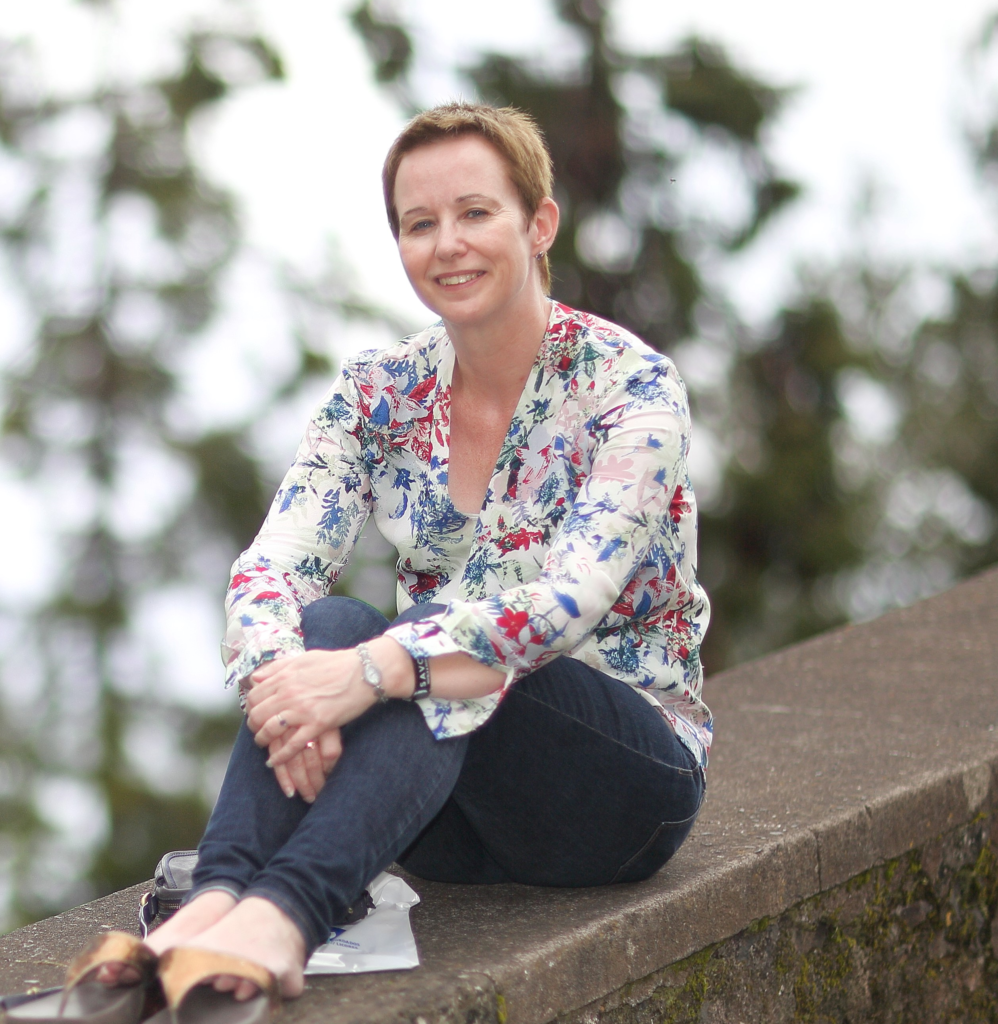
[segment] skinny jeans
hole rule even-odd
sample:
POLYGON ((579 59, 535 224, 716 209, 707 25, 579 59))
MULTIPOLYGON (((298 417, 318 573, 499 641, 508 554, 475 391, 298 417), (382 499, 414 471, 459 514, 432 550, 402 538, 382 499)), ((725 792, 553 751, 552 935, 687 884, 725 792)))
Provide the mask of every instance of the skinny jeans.
MULTIPOLYGON (((643 880, 665 865, 691 830, 706 790, 703 770, 658 711, 630 687, 569 657, 559 657, 513 685, 487 723, 471 735, 435 740, 417 704, 400 700, 377 704, 342 728, 343 753, 313 804, 284 795, 246 723, 241 726, 215 807, 201 842, 190 898, 208 889, 223 889, 238 898, 264 897, 280 907, 300 927, 309 953, 323 943, 376 875, 395 861, 417 877, 446 882, 481 884, 511 882, 544 886, 577 887, 643 880)), ((349 598, 328 597, 307 605, 302 618, 305 649, 343 649, 382 634, 391 623, 373 607, 349 598)), ((441 608, 425 604, 411 609, 395 621, 418 620, 441 608)))

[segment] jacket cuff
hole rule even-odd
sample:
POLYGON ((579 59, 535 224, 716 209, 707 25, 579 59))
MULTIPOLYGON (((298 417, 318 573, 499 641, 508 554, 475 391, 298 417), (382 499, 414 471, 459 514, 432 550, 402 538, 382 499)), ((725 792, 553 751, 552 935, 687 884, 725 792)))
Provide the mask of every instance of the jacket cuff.
POLYGON ((402 623, 391 627, 383 634, 394 639, 412 656, 418 658, 426 658, 455 653, 470 653, 462 647, 432 619, 423 621, 402 623))
POLYGON ((269 637, 265 647, 250 643, 239 652, 226 666, 225 688, 229 688, 235 685, 242 685, 255 670, 268 661, 304 652, 304 645, 299 637, 293 635, 286 638, 269 637))

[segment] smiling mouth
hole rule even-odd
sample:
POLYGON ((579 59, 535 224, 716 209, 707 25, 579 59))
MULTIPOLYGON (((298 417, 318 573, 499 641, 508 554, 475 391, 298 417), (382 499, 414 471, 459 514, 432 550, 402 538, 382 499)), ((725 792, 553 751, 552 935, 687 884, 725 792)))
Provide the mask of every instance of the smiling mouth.
POLYGON ((442 276, 438 276, 436 279, 439 284, 443 286, 453 286, 467 283, 483 275, 485 271, 475 271, 471 272, 442 276))

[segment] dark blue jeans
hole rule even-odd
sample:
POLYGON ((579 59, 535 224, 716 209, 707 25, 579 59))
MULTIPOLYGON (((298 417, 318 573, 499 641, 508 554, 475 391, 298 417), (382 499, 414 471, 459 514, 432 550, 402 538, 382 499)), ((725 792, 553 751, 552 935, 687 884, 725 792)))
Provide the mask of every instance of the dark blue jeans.
MULTIPOLYGON (((468 736, 434 740, 417 705, 397 700, 375 706, 342 729, 343 753, 313 805, 284 796, 246 724, 241 727, 217 802, 200 845, 192 895, 215 887, 271 900, 299 925, 309 951, 321 944, 373 877, 395 860, 416 876, 445 882, 585 886, 647 879, 674 854, 694 824, 704 793, 704 773, 658 712, 625 684, 570 658, 559 658, 515 684, 485 726, 468 736)), ((302 621, 306 648, 343 649, 381 634, 390 624, 376 609, 357 601, 330 597, 306 607, 302 621)), ((399 617, 412 620, 426 615, 436 606, 420 606, 399 617)))

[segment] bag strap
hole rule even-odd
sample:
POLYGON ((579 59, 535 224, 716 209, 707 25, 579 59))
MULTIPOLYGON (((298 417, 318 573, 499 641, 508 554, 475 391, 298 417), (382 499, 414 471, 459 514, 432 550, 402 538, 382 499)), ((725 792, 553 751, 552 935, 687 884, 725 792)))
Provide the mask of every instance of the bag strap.
POLYGON ((143 894, 140 900, 138 912, 139 923, 143 939, 147 938, 151 927, 159 911, 159 900, 154 890, 143 894))

